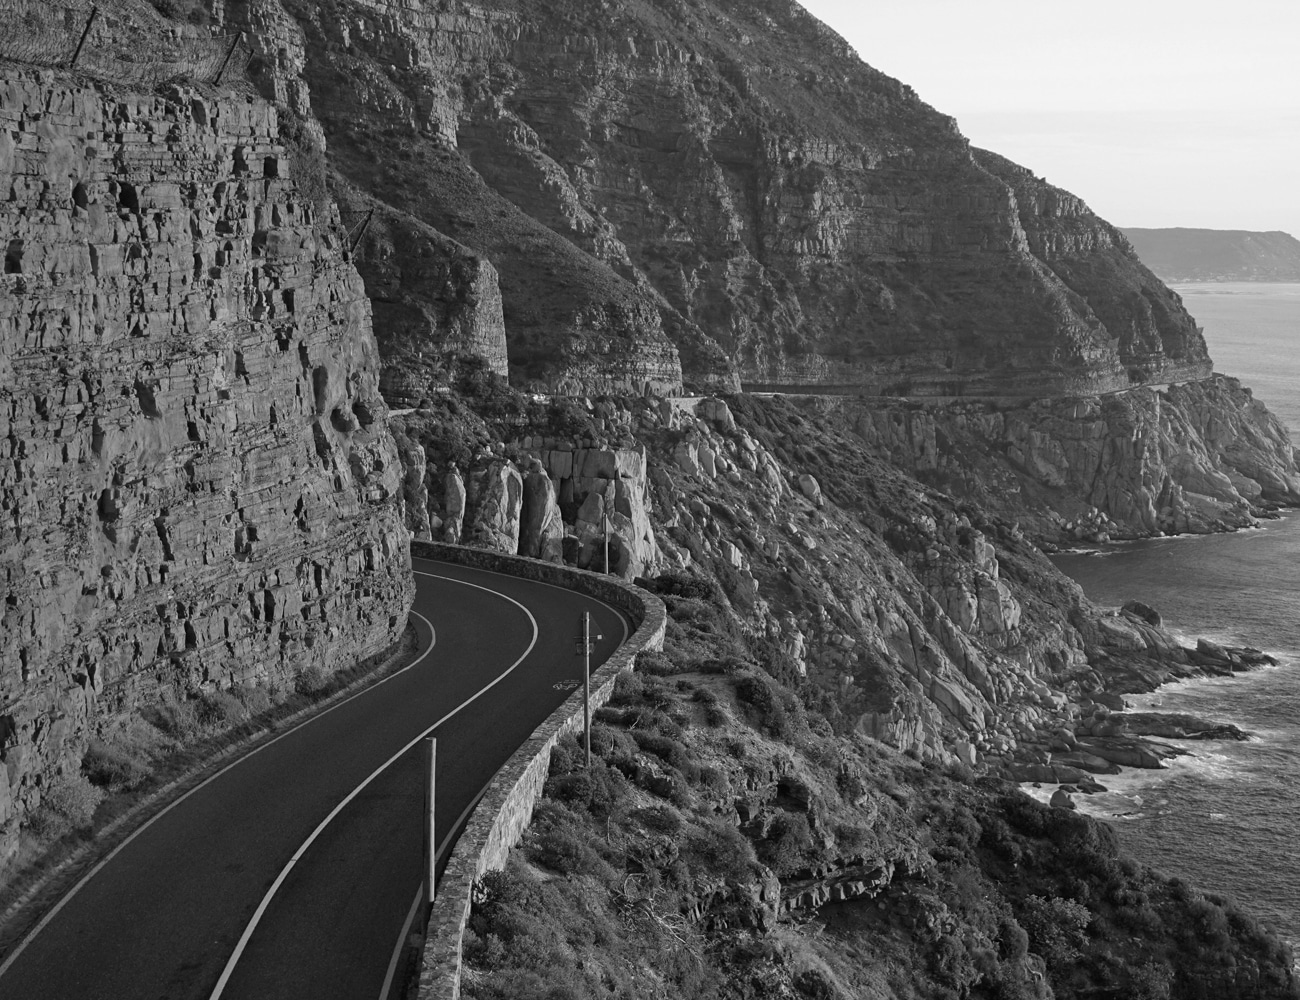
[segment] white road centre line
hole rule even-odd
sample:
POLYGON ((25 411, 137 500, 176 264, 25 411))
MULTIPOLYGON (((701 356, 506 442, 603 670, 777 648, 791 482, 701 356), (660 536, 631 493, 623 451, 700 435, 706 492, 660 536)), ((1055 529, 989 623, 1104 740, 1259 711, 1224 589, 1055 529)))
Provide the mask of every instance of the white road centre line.
POLYGON ((431 622, 418 612, 411 611, 409 615, 424 622, 431 632, 430 646, 408 665, 373 684, 368 685, 334 705, 297 723, 287 730, 236 759, 169 804, 135 830, 120 844, 91 868, 25 936, 0 966, 1 978, 36 937, 92 878, 147 829, 189 798, 220 777, 274 744, 363 695, 414 668, 427 658, 436 644, 436 632, 431 622))
POLYGON ((532 624, 533 636, 526 650, 508 669, 465 701, 415 737, 377 769, 334 807, 293 855, 266 893, 240 938, 217 983, 209 1000, 219 1000, 252 936, 274 897, 296 864, 337 815, 372 782, 399 759, 442 724, 478 699, 506 678, 525 660, 537 643, 539 632, 536 620, 526 606, 507 595, 483 586, 436 574, 415 570, 416 575, 442 580, 481 590, 503 598, 521 609, 532 624))

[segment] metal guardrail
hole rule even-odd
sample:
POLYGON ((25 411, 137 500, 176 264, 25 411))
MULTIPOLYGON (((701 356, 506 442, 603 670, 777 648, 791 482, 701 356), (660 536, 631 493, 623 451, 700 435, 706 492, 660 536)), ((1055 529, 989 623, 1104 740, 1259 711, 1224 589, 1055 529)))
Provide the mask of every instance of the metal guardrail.
POLYGON ((198 25, 176 23, 164 17, 142 0, 0 0, 0 59, 44 67, 75 68, 76 72, 117 83, 150 86, 178 78, 213 84, 240 62, 234 55, 241 36, 220 35, 198 25))

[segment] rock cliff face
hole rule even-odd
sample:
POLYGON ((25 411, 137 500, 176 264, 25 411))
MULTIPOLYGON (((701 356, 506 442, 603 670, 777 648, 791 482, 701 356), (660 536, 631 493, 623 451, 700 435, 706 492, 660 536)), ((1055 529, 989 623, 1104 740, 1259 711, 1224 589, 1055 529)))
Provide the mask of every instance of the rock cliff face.
MULTIPOLYGON (((994 155, 972 150, 952 121, 921 102, 909 88, 873 70, 799 6, 782 2, 532 2, 443 3, 434 10, 368 0, 248 0, 219 11, 228 27, 247 26, 267 55, 253 67, 265 95, 309 107, 324 128, 329 162, 345 181, 426 235, 414 241, 436 280, 403 282, 402 309, 376 308, 380 341, 428 336, 430 352, 482 352, 500 366, 500 350, 463 331, 498 324, 482 265, 455 273, 465 256, 490 262, 499 279, 506 348, 513 377, 568 391, 661 391, 680 382, 723 389, 736 384, 841 392, 1018 396, 1094 392, 1209 373, 1204 343, 1180 303, 1138 262, 1127 242, 1077 200, 994 155), (483 301, 488 320, 426 322, 448 300, 483 301)), ((362 240, 362 267, 398 244, 390 229, 362 240)), ((394 287, 392 267, 373 271, 382 289, 394 287)))
POLYGON ((401 525, 400 468, 378 387, 379 365, 364 289, 341 244, 341 234, 296 185, 274 108, 257 99, 173 86, 150 96, 76 84, 51 72, 0 70, 0 224, 8 240, 0 303, 0 507, 0 577, 5 603, 0 635, 0 707, 8 783, 19 813, 36 803, 48 778, 78 761, 89 730, 112 712, 147 705, 165 691, 185 693, 260 682, 284 684, 305 667, 330 671, 387 648, 403 630, 411 591, 406 534, 401 525))
POLYGON ((1068 397, 1001 406, 989 403, 933 405, 866 400, 825 406, 839 408, 861 436, 897 464, 927 482, 1017 521, 1043 541, 1061 542, 1222 530, 1250 525, 1271 506, 1300 504, 1300 474, 1287 429, 1234 378, 1220 377, 1161 388, 1145 387, 1101 397, 1068 397))

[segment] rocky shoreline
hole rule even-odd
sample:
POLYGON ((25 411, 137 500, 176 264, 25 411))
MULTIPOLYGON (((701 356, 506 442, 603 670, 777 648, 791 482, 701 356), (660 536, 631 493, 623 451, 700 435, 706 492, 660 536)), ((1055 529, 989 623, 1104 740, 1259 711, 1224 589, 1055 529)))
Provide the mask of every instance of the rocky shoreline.
POLYGON ((1116 658, 1115 668, 1105 673, 1110 686, 1078 704, 1079 718, 1073 728, 1054 729, 1043 742, 1022 743, 1004 768, 1013 779, 1037 787, 1048 784, 1058 785, 1049 802, 1057 808, 1075 809, 1073 794, 1097 794, 1109 790, 1097 775, 1119 775, 1124 768, 1165 769, 1168 761, 1191 753, 1164 740, 1247 741, 1252 735, 1235 725, 1182 713, 1132 711, 1122 695, 1151 693, 1170 681, 1228 676, 1279 663, 1276 658, 1253 647, 1225 646, 1200 637, 1195 646, 1183 646, 1163 628, 1160 613, 1142 602, 1131 601, 1100 620, 1111 635, 1132 639, 1134 633, 1146 646, 1142 655, 1116 658))

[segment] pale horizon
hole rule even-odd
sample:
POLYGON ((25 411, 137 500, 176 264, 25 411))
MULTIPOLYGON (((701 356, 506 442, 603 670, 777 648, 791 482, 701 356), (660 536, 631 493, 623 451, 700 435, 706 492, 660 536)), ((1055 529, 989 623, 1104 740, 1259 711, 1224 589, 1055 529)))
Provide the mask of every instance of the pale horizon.
POLYGON ((1017 0, 972 4, 963 0, 913 0, 906 4, 863 3, 858 0, 801 0, 805 8, 846 38, 866 63, 910 85, 927 104, 952 117, 973 145, 999 153, 1083 199, 1099 215, 1119 227, 1281 231, 1300 238, 1300 195, 1296 179, 1300 162, 1300 7, 1289 0, 1242 0, 1231 16, 1204 17, 1171 0, 1096 0, 1085 9, 1017 0))

